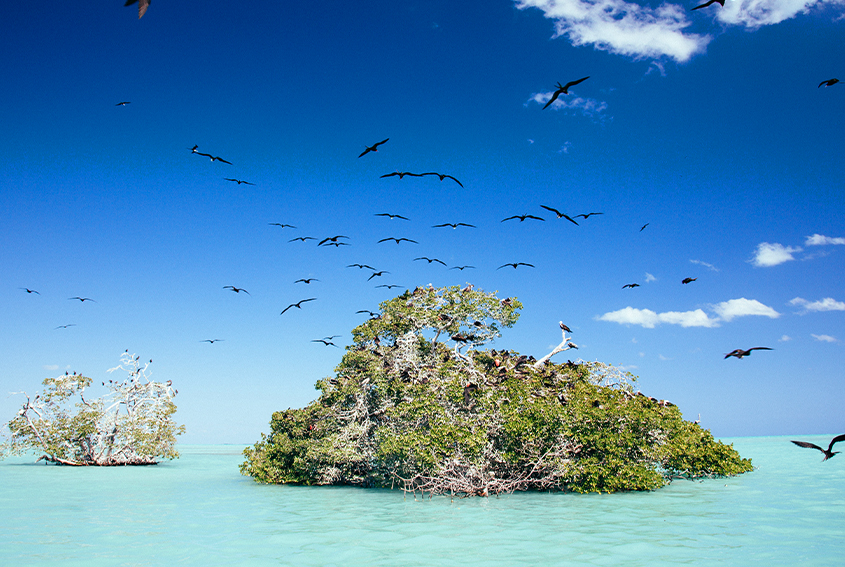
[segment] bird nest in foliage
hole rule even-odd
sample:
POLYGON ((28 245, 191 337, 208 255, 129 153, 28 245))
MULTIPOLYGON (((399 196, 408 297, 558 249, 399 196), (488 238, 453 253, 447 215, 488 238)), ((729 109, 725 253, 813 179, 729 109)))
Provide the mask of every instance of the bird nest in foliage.
MULTIPOLYGON (((693 422, 685 421, 676 405, 636 393, 633 376, 601 362, 569 361, 561 365, 508 351, 473 349, 498 334, 497 323, 509 326, 516 321, 520 304, 515 299, 499 300, 491 293, 456 288, 419 288, 382 304, 380 313, 353 331, 355 344, 348 347, 335 376, 318 381, 319 398, 306 407, 273 413, 270 433, 246 451, 241 471, 261 482, 398 487, 406 491, 461 496, 500 494, 521 490, 569 490, 583 492, 656 489, 674 478, 731 475, 749 471, 752 464, 693 422)), ((564 333, 564 343, 555 352, 575 347, 564 333)))

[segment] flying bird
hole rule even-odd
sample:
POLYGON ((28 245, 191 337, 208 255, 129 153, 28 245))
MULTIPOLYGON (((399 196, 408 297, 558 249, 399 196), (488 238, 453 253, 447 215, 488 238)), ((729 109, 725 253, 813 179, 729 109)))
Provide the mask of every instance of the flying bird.
POLYGON ((418 242, 414 240, 406 238, 401 238, 389 237, 379 240, 378 243, 379 243, 387 241, 394 241, 398 244, 402 241, 406 241, 412 243, 417 243, 418 245, 418 242))
POLYGON ((434 258, 423 257, 419 257, 412 260, 415 261, 420 260, 424 260, 431 264, 432 262, 436 262, 446 266, 446 264, 442 261, 438 259, 434 258))
POLYGON ((206 339, 198 342, 207 342, 211 344, 215 343, 214 342, 222 341, 225 339, 206 339))
POLYGON ((468 265, 464 265, 462 266, 457 266, 449 268, 450 270, 453 269, 457 269, 461 271, 462 271, 465 269, 474 269, 475 267, 476 266, 468 265))
POLYGON ((114 105, 117 106, 124 106, 131 103, 131 101, 123 101, 116 104, 114 105))
POLYGON ((545 219, 529 214, 523 215, 515 215, 504 219, 500 222, 506 222, 504 221, 515 219, 519 219, 521 223, 530 218, 535 220, 544 221, 545 219))
POLYGON ((67 299, 72 300, 78 300, 81 302, 90 301, 95 302, 97 302, 90 298, 84 297, 75 296, 77 297, 72 297, 67 299))
POLYGON ((582 82, 589 78, 589 76, 573 81, 572 81, 562 86, 558 81, 557 85, 557 90, 553 94, 550 100, 546 104, 543 108, 544 109, 551 105, 561 94, 569 94, 568 91, 569 88, 582 82))
POLYGON ((803 448, 813 448, 822 452, 824 456, 822 463, 835 455, 841 453, 838 451, 832 451, 833 446, 838 442, 845 440, 845 434, 836 436, 832 439, 827 449, 826 450, 812 443, 792 440, 791 442, 803 448))
POLYGON ((196 145, 191 149, 193 154, 194 153, 201 156, 208 157, 212 162, 216 161, 220 161, 231 165, 232 163, 220 157, 211 155, 211 154, 200 152, 197 151, 198 146, 196 145))
POLYGON ((315 298, 308 298, 310 299, 305 299, 301 300, 298 302, 291 304, 284 309, 280 314, 280 315, 285 313, 288 310, 293 307, 295 307, 301 309, 301 305, 302 303, 312 301, 317 299, 315 298))
POLYGON ((691 11, 692 11, 707 7, 715 3, 721 4, 719 5, 723 7, 724 7, 725 1, 726 0, 710 0, 705 3, 697 6, 691 9, 691 11))
POLYGON ((235 182, 239 185, 242 184, 250 185, 254 185, 254 183, 252 183, 245 181, 237 179, 229 178, 224 178, 224 180, 235 182))
POLYGON ((238 288, 234 286, 228 285, 229 286, 224 286, 223 289, 229 289, 234 292, 237 293, 243 292, 242 291, 248 295, 251 295, 248 291, 242 288, 238 288))
POLYGON ((639 230, 640 232, 644 230, 647 226, 649 226, 650 223, 647 223, 643 225, 639 230))
POLYGON ((366 313, 367 314, 371 317, 373 318, 377 318, 379 314, 373 312, 368 310, 358 310, 360 311, 356 311, 356 314, 366 313))
POLYGON ((76 326, 76 324, 68 324, 66 325, 62 325, 55 328, 54 330, 65 328, 67 328, 71 326, 76 326))
POLYGON ((328 339, 316 339, 311 341, 312 342, 320 342, 324 344, 326 346, 333 346, 337 348, 340 348, 328 339))
POLYGON ((517 263, 508 263, 504 264, 498 268, 497 269, 497 270, 507 266, 511 266, 515 269, 520 265, 521 265, 534 268, 535 266, 529 263, 515 262, 517 263))
POLYGON ((321 246, 325 244, 330 242, 333 243, 338 243, 338 239, 343 238, 349 239, 348 238, 350 237, 342 235, 336 235, 338 236, 328 237, 324 239, 318 243, 318 246, 321 246))
MULTIPOLYGON (((308 236, 304 237, 297 237, 290 240, 287 242, 301 241, 306 242, 304 241, 311 240, 317 240, 317 238, 308 236)), ((274 224, 276 223, 272 223, 270 224, 274 224)), ((291 225, 286 225, 289 226, 291 225)))
POLYGON ((378 146, 383 144, 387 142, 389 138, 377 143, 376 143, 371 146, 366 146, 366 148, 358 157, 362 157, 368 153, 372 151, 373 152, 377 152, 378 150, 378 146))
POLYGON ((575 218, 582 217, 586 220, 587 219, 591 216, 596 215, 602 215, 605 213, 597 212, 590 212, 592 213, 580 214, 575 216, 575 218))
POLYGON ((437 225, 433 225, 432 228, 449 227, 455 229, 459 226, 463 226, 473 228, 478 228, 474 225, 473 225, 465 223, 459 223, 461 222, 457 223, 445 223, 437 225))
POLYGON ((356 267, 360 269, 365 269, 363 268, 369 269, 375 271, 375 268, 372 267, 368 265, 366 265, 355 263, 356 264, 351 264, 345 267, 356 267))
POLYGON ((144 15, 148 8, 150 4, 151 0, 127 0, 124 6, 129 6, 137 2, 138 2, 139 6, 138 5, 139 14, 138 18, 140 19, 144 15))
MULTIPOLYGON (((286 228, 287 227, 295 229, 296 227, 293 225, 275 222, 268 223, 268 225, 274 226, 278 226, 282 228, 286 228)), ((307 238, 312 238, 310 237, 304 237, 307 238)))
POLYGON ((396 171, 388 174, 381 175, 380 177, 383 178, 394 176, 399 176, 400 179, 407 175, 410 176, 422 177, 422 174, 418 174, 407 172, 400 172, 396 171))
POLYGON ((567 215, 561 212, 554 208, 543 205, 539 205, 543 208, 549 211, 554 213, 558 219, 564 218, 577 226, 578 224, 574 219, 567 215))
POLYGON ((334 242, 329 242, 325 245, 328 246, 333 246, 337 247, 344 246, 349 246, 350 244, 343 242, 336 242, 332 241, 334 242))
POLYGON ((446 178, 452 179, 454 181, 460 186, 463 188, 464 187, 461 182, 454 177, 450 175, 442 174, 435 172, 426 172, 419 175, 423 176, 430 175, 435 175, 439 177, 441 182, 442 181, 446 178))
POLYGON ((684 278, 681 283, 683 284, 687 284, 697 280, 697 278, 696 278, 686 277, 688 278, 684 278))
POLYGON ((306 284, 310 284, 313 281, 320 281, 319 279, 313 278, 309 278, 305 279, 300 279, 295 281, 294 283, 298 283, 302 282, 306 284))
POLYGON ((376 272, 375 272, 369 277, 367 281, 369 281, 375 277, 380 277, 385 274, 389 274, 391 272, 385 271, 378 271, 376 272))
POLYGON ((394 284, 384 284, 376 286, 376 288, 387 288, 388 290, 394 288, 402 287, 402 286, 394 284))
POLYGON ((750 355, 752 350, 774 350, 768 347, 753 347, 746 350, 740 349, 736 349, 729 353, 725 355, 725 359, 731 357, 735 357, 739 359, 750 355))
POLYGON ((629 288, 639 287, 641 285, 636 283, 630 283, 632 284, 627 284, 622 287, 622 289, 629 288))
POLYGON ((825 86, 827 87, 832 86, 837 83, 840 82, 838 78, 831 78, 833 79, 826 80, 821 82, 818 87, 825 86))
POLYGON ((35 293, 40 295, 40 292, 39 292, 35 290, 24 287, 22 287, 18 289, 20 289, 24 290, 29 294, 35 293))
POLYGON ((389 217, 392 221, 392 219, 397 218, 404 220, 409 220, 408 218, 401 215, 396 214, 384 213, 379 213, 381 214, 376 214, 373 216, 384 216, 389 217))

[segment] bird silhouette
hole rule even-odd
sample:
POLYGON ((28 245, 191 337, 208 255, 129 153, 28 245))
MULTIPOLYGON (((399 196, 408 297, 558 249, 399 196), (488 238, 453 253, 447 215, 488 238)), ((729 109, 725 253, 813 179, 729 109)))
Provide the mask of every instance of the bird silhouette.
POLYGON ((26 288, 27 287, 22 287, 18 289, 20 289, 24 290, 29 294, 35 293, 40 295, 40 292, 36 291, 37 290, 26 288))
POLYGON ((90 301, 95 302, 97 302, 90 298, 84 297, 75 296, 77 297, 72 297, 67 299, 72 300, 78 300, 81 302, 90 301))
POLYGON ((375 271, 375 268, 372 267, 368 265, 366 265, 355 263, 356 264, 351 264, 345 267, 356 267, 362 269, 366 268, 375 271))
MULTIPOLYGON (((295 229, 297 228, 296 226, 282 223, 275 222, 268 223, 268 225, 274 226, 278 226, 281 228, 285 228, 287 227, 295 229)), ((312 238, 310 237, 305 237, 308 238, 312 238)))
POLYGON ((225 339, 206 339, 198 342, 207 342, 211 344, 212 344, 219 341, 223 341, 225 339))
POLYGON ((465 223, 458 222, 460 223, 445 223, 437 225, 433 225, 432 228, 449 227, 455 229, 459 226, 463 226, 473 228, 478 228, 474 225, 465 223))
POLYGON ((385 271, 376 271, 366 280, 369 281, 375 277, 380 277, 385 274, 389 274, 391 272, 385 271))
POLYGON ((124 106, 131 103, 131 101, 121 101, 123 102, 116 103, 115 106, 124 106))
POLYGON ((821 82, 818 86, 819 89, 822 85, 827 87, 835 85, 835 84, 841 82, 836 78, 831 78, 833 79, 826 80, 821 82))
POLYGON ((697 278, 696 278, 686 277, 688 278, 684 278, 681 283, 683 284, 687 284, 697 280, 697 278))
POLYGON ((139 6, 138 5, 139 14, 138 18, 140 19, 145 13, 149 7, 151 0, 127 0, 124 6, 129 6, 137 2, 138 2, 139 6))
MULTIPOLYGON (((290 240, 288 242, 300 241, 304 242, 308 240, 317 240, 317 238, 308 236, 304 237, 297 237, 290 240)), ((270 223, 273 224, 275 223, 270 223)))
POLYGON ((383 144, 387 142, 389 138, 377 143, 376 143, 371 146, 366 146, 366 148, 358 157, 362 157, 368 153, 372 151, 373 152, 377 152, 378 150, 378 146, 383 144))
POLYGON ((647 223, 643 225, 639 230, 640 232, 644 230, 647 226, 649 226, 650 223, 647 223))
POLYGON ((381 213, 373 215, 376 216, 384 216, 389 217, 392 221, 392 219, 397 218, 404 220, 409 220, 408 218, 401 215, 396 214, 384 213, 381 213))
POLYGON ((407 175, 408 176, 422 177, 422 174, 419 174, 407 172, 399 172, 397 171, 387 174, 382 175, 379 177, 384 178, 394 176, 399 176, 400 179, 407 175))
POLYGON ((428 262, 430 264, 434 262, 436 262, 446 266, 446 264, 442 261, 438 259, 434 258, 423 257, 419 257, 412 260, 415 261, 420 260, 424 260, 428 262))
POLYGON ((401 238, 389 237, 379 240, 378 243, 379 243, 387 241, 394 241, 398 244, 402 241, 406 241, 412 243, 417 243, 418 245, 418 242, 414 240, 406 238, 401 238))
POLYGON ((315 298, 310 298, 308 299, 304 299, 297 302, 291 304, 284 309, 283 310, 280 314, 280 315, 285 313, 288 310, 293 307, 297 307, 295 308, 301 309, 301 305, 302 303, 312 301, 317 299, 315 298))
POLYGON ((223 289, 229 289, 234 292, 237 293, 243 292, 247 294, 247 295, 251 295, 248 291, 242 288, 238 288, 234 286, 230 285, 226 286, 224 286, 223 289))
POLYGON ((725 0, 710 0, 705 3, 697 6, 691 9, 691 11, 692 11, 707 7, 715 3, 717 3, 724 8, 725 0))
POLYGON ((592 213, 580 214, 575 216, 575 218, 582 217, 586 220, 587 219, 591 216, 596 215, 602 215, 605 213, 597 212, 590 212, 592 213))
POLYGON ((465 269, 475 269, 475 266, 469 265, 465 265, 461 266, 456 266, 449 268, 450 270, 453 269, 457 269, 461 271, 462 271, 465 269))
POLYGON ((746 350, 740 349, 736 349, 729 353, 725 355, 725 359, 731 357, 735 357, 739 359, 750 355, 752 350, 774 350, 768 347, 753 347, 746 350))
POLYGON ((333 243, 337 243, 339 238, 344 238, 348 239, 350 237, 342 235, 336 235, 338 236, 328 237, 324 239, 318 243, 318 246, 321 246, 325 244, 330 242, 333 243))
POLYGON ((252 183, 245 181, 237 179, 229 178, 224 178, 224 180, 235 182, 239 185, 242 184, 250 185, 254 185, 254 183, 252 183))
POLYGON ((452 179, 454 181, 461 187, 464 187, 461 182, 454 177, 450 175, 442 174, 435 172, 428 172, 420 174, 420 176, 435 175, 439 177, 441 182, 446 178, 452 179))
POLYGON ((845 434, 836 436, 832 439, 827 449, 826 450, 812 443, 801 441, 790 440, 793 443, 804 448, 813 448, 822 452, 824 456, 822 463, 835 455, 841 453, 838 451, 832 451, 833 446, 838 442, 845 440, 845 434))
POLYGON ((511 266, 515 269, 520 265, 521 265, 534 268, 535 266, 529 263, 516 262, 514 263, 507 263, 497 268, 497 270, 507 266, 511 266))
POLYGON ((394 284, 384 284, 376 286, 376 288, 387 288, 389 291, 389 289, 402 287, 402 286, 394 284))
POLYGON ((306 284, 310 284, 313 281, 320 281, 319 279, 313 278, 308 278, 304 279, 300 279, 295 281, 294 283, 298 283, 302 282, 306 284))
POLYGON ((337 242, 333 241, 325 244, 325 246, 333 246, 337 247, 344 246, 349 246, 350 244, 343 242, 337 242))
POLYGON ((530 218, 535 220, 544 221, 545 219, 529 214, 523 215, 515 215, 504 219, 500 222, 503 222, 514 219, 519 219, 520 222, 524 222, 525 220, 530 218))
POLYGON ((356 314, 366 313, 367 314, 372 318, 376 318, 380 315, 378 314, 368 310, 358 310, 360 311, 356 311, 356 314))
POLYGON ((622 287, 622 289, 629 288, 639 287, 640 285, 636 283, 630 283, 632 284, 627 284, 622 287))
POLYGON ((589 76, 577 80, 569 82, 565 85, 561 85, 558 81, 557 85, 556 83, 557 89, 553 94, 550 100, 546 104, 543 108, 544 110, 553 103, 562 94, 569 94, 568 91, 569 88, 582 82, 589 78, 589 76))
POLYGON ((62 325, 55 328, 54 330, 65 328, 67 328, 71 326, 76 326, 76 324, 68 324, 66 325, 62 325))
POLYGON ((337 348, 340 348, 328 339, 316 339, 311 341, 312 342, 318 342, 322 343, 326 346, 333 346, 337 348))
POLYGON ((549 211, 554 213, 558 219, 564 218, 577 226, 578 224, 574 219, 567 215, 561 212, 554 208, 543 205, 539 205, 543 208, 549 211))

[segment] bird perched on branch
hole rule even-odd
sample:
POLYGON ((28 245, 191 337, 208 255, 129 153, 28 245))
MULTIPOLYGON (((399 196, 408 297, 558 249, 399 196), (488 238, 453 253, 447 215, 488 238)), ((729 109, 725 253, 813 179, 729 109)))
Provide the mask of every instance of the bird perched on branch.
POLYGON ((774 350, 768 347, 753 347, 746 350, 740 349, 736 349, 731 352, 726 354, 724 358, 735 357, 739 359, 750 355, 752 350, 774 350))
POLYGON ((358 157, 362 157, 368 153, 372 151, 373 152, 377 152, 378 150, 378 146, 383 144, 387 142, 389 138, 377 143, 376 143, 371 146, 366 146, 366 148, 358 157))
POLYGON ((832 452, 832 447, 838 442, 845 440, 845 434, 836 436, 832 439, 827 449, 826 450, 812 443, 792 440, 791 442, 803 448, 813 448, 822 452, 824 456, 822 463, 840 452, 832 452))
POLYGON ((557 89, 553 94, 550 100, 546 104, 543 108, 544 110, 553 103, 562 94, 569 94, 568 89, 573 86, 578 84, 588 79, 590 77, 588 76, 577 80, 568 82, 566 85, 562 85, 558 82, 556 85, 557 89))
POLYGON ((561 321, 559 323, 560 328, 564 331, 571 333, 572 333, 571 329, 561 321))

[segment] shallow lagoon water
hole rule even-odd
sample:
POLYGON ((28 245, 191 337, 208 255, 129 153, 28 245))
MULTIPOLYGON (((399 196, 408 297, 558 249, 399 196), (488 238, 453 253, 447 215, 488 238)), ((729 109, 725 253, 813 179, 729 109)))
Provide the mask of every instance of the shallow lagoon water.
MULTIPOLYGON (((242 458, 240 446, 180 446, 181 458, 151 467, 83 468, 33 464, 34 458, 14 458, 0 461, 0 565, 370 565, 408 566, 423 565, 746 565, 842 565, 845 550, 845 453, 822 464, 820 452, 794 447, 785 436, 728 439, 743 456, 752 458, 756 471, 735 478, 677 482, 655 492, 614 494, 520 493, 499 497, 452 500, 448 497, 416 498, 397 490, 259 485, 238 473, 242 458)), ((800 438, 826 446, 831 437, 805 436, 800 438)))

